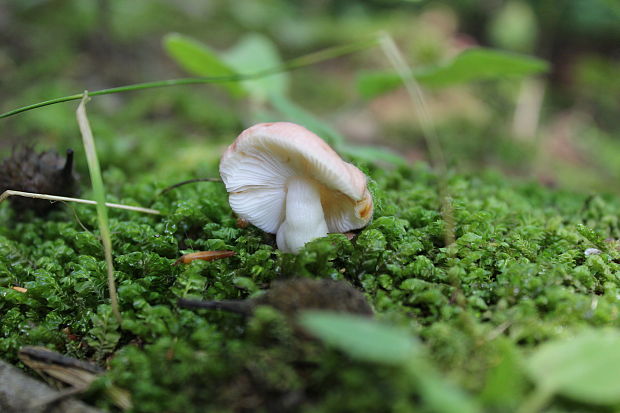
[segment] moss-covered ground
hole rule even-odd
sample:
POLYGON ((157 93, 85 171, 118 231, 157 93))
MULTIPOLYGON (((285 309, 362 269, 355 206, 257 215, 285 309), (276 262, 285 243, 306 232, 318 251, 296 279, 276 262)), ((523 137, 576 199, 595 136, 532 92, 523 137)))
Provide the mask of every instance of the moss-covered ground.
MULTIPOLYGON (((115 270, 123 322, 119 325, 107 303, 106 271, 93 208, 85 205, 67 205, 43 219, 30 214, 18 221, 7 206, 0 207, 0 357, 18 364, 17 351, 22 345, 43 345, 70 356, 94 361, 110 370, 85 397, 91 403, 114 410, 103 389, 113 385, 130 391, 136 412, 277 411, 340 412, 435 411, 420 394, 424 390, 401 369, 352 359, 345 353, 298 334, 279 313, 263 307, 251 318, 215 311, 193 311, 177 308, 177 298, 240 299, 261 293, 274 280, 293 277, 329 278, 348 281, 366 295, 381 323, 399 325, 421 339, 428 359, 446 379, 472 396, 488 412, 514 412, 533 390, 522 362, 539 344, 593 326, 618 326, 620 257, 615 239, 620 238, 618 197, 588 196, 548 189, 537 184, 514 183, 496 174, 451 175, 448 180, 456 224, 456 244, 444 246, 444 224, 440 213, 437 176, 424 164, 398 169, 353 161, 369 174, 375 201, 374 220, 352 240, 338 233, 308 244, 297 256, 278 252, 273 237, 253 227, 238 228, 221 183, 197 183, 157 196, 164 186, 146 172, 130 182, 119 169, 109 168, 104 177, 114 200, 160 208, 162 217, 110 210, 115 270), (171 265, 186 251, 228 249, 238 253, 229 259, 178 266, 171 265), (597 248, 601 254, 585 255, 587 248, 597 248), (25 287, 26 293, 15 291, 12 286, 25 287)), ((557 397, 552 400, 552 412, 608 411, 557 397)), ((205 172, 215 174, 215 159, 205 172)))

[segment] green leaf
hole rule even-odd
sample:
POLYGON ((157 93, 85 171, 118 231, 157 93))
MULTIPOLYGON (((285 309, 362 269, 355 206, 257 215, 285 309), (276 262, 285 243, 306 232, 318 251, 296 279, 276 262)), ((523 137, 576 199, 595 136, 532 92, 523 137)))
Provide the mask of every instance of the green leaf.
POLYGON ((357 76, 357 88, 362 97, 367 99, 371 99, 384 93, 386 93, 396 89, 402 84, 402 78, 397 74, 390 71, 369 71, 363 70, 357 76))
POLYGON ((553 390, 557 393, 581 402, 605 405, 620 403, 620 382, 617 375, 620 370, 620 332, 612 330, 591 330, 570 338, 550 342, 541 346, 528 360, 527 365, 529 374, 539 387, 553 390))
POLYGON ((548 63, 538 58, 497 50, 477 48, 464 51, 446 65, 428 69, 415 74, 417 80, 423 84, 430 86, 443 86, 485 79, 499 79, 507 77, 519 77, 546 72, 549 68, 548 63))
MULTIPOLYGON (((473 48, 464 51, 445 64, 426 68, 420 68, 414 71, 414 76, 420 84, 431 87, 442 87, 482 80, 491 80, 512 77, 521 77, 546 72, 549 68, 548 63, 535 57, 497 50, 481 48, 473 48)), ((365 98, 372 98, 383 93, 396 89, 401 83, 400 76, 396 73, 384 71, 369 71, 358 74, 357 85, 360 94, 365 98)))
MULTIPOLYGON (((246 36, 242 39, 232 48, 221 56, 223 60, 238 73, 247 74, 259 72, 263 70, 275 68, 282 65, 282 61, 276 48, 272 41, 266 37, 260 34, 253 33, 246 36)), ((267 100, 271 96, 282 96, 286 94, 288 87, 288 73, 280 73, 263 77, 259 79, 242 81, 241 84, 256 100, 261 101, 267 100)))
POLYGON ((525 374, 519 352, 514 344, 506 338, 501 337, 496 340, 496 353, 495 358, 499 361, 487 371, 486 375, 485 384, 480 395, 480 399, 487 405, 491 405, 498 410, 514 411, 518 405, 523 396, 526 384, 525 374))
POLYGON ((405 331, 399 328, 383 324, 369 318, 355 315, 311 310, 301 312, 299 320, 301 326, 314 336, 356 358, 365 361, 391 365, 400 365, 420 353, 417 341, 405 331))
POLYGON ((419 387, 422 399, 430 407, 430 411, 438 413, 451 413, 455 412, 464 413, 480 413, 482 410, 476 401, 473 400, 471 396, 450 382, 441 377, 432 365, 422 362, 417 362, 408 366, 419 387))
MULTIPOLYGON (((231 67, 219 57, 216 52, 203 43, 193 38, 176 33, 170 33, 164 37, 163 44, 166 51, 182 68, 192 75, 201 76, 226 76, 235 75, 236 73, 231 67)), ((220 83, 234 96, 240 96, 246 92, 239 82, 228 82, 220 83)))

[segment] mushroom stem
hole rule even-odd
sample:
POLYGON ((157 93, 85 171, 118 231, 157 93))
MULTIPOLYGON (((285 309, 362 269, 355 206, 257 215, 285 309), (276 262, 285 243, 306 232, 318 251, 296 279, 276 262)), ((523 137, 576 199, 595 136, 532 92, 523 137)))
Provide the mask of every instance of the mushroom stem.
POLYGON ((296 253, 308 242, 314 239, 322 237, 327 235, 327 226, 325 219, 321 202, 320 191, 320 187, 318 183, 312 179, 300 177, 293 177, 288 180, 287 186, 286 205, 286 214, 284 222, 279 227, 276 238, 278 247, 281 251, 296 253))

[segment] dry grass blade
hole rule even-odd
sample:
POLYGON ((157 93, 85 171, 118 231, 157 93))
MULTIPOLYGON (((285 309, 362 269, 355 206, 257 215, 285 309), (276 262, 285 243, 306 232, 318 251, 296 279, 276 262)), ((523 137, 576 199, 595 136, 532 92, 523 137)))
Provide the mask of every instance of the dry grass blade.
MULTIPOLYGON (((0 195, 0 203, 12 196, 19 196, 31 198, 49 200, 55 202, 72 202, 93 205, 97 205, 96 201, 84 199, 52 195, 27 192, 11 190, 7 190, 0 195)), ((160 211, 153 209, 135 206, 132 206, 106 202, 105 205, 110 208, 122 209, 150 214, 159 215, 160 211)))
POLYGON ((122 321, 119 309, 113 269, 111 236, 109 228, 107 209, 105 199, 105 192, 93 136, 87 116, 85 106, 88 99, 88 94, 85 90, 84 96, 76 112, 79 127, 82 135, 94 196, 97 203, 97 215, 100 232, 103 245, 108 277, 108 285, 112 310, 119 323, 122 321))
MULTIPOLYGON (((339 57, 355 53, 376 46, 377 38, 372 38, 356 42, 324 49, 289 60, 283 64, 252 73, 242 74, 235 73, 231 75, 191 78, 171 79, 159 81, 142 83, 106 89, 91 92, 91 96, 95 96, 132 91, 173 86, 231 82, 259 79, 276 74, 287 72, 312 65, 339 57)), ((0 119, 15 115, 19 113, 46 106, 64 102, 83 99, 87 97, 87 93, 85 92, 48 100, 18 108, 0 114, 0 119)))
POLYGON ((411 100, 417 113, 420 124, 429 152, 432 165, 437 169, 439 177, 439 192, 442 217, 446 225, 444 236, 446 246, 453 244, 455 241, 455 223, 452 202, 447 185, 447 169, 444 155, 430 115, 427 110, 423 93, 417 81, 416 81, 411 67, 407 64, 393 38, 389 34, 385 33, 381 35, 380 46, 400 77, 411 100))
POLYGON ((221 251, 201 251, 193 253, 186 254, 177 259, 173 265, 188 264, 196 260, 211 261, 230 257, 236 254, 234 251, 226 250, 221 251))

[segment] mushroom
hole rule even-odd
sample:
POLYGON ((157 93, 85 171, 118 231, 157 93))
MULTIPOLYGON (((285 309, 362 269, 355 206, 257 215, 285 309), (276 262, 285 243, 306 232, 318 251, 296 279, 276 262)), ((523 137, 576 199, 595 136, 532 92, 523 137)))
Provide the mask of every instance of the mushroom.
POLYGON ((372 198, 367 188, 367 177, 357 168, 351 164, 343 161, 337 153, 319 137, 300 125, 286 122, 257 124, 243 131, 224 153, 220 163, 220 173, 229 195, 229 202, 234 212, 240 217, 267 232, 276 234, 277 247, 284 252, 297 253, 307 242, 326 235, 330 232, 343 232, 364 227, 372 217, 373 207, 372 198))

